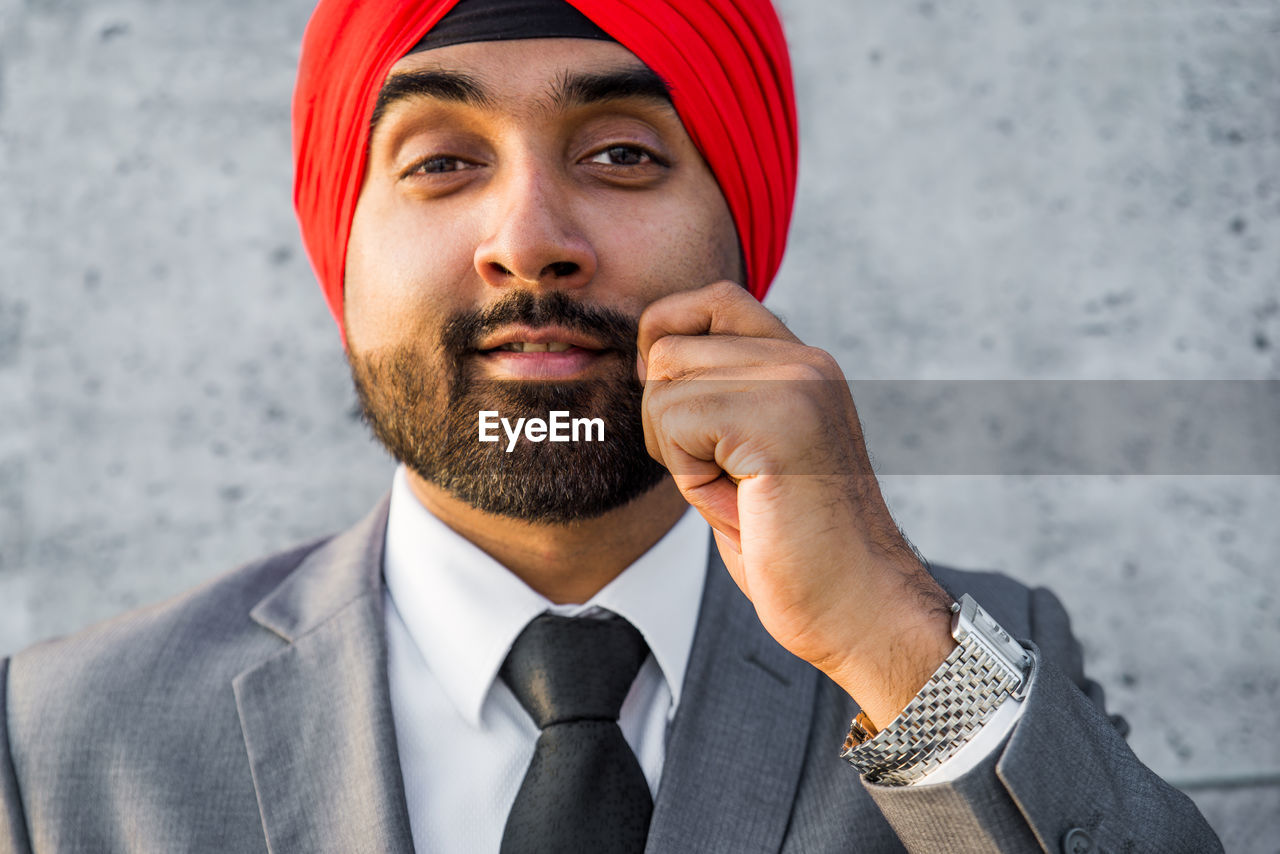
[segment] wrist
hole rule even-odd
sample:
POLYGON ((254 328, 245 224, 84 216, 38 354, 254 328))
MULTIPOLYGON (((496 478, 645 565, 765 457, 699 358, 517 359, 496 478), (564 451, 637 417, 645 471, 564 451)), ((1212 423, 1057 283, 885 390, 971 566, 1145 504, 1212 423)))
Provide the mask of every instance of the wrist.
POLYGON ((984 727, 1008 697, 1022 698, 1027 688, 1033 663, 1031 654, 1005 632, 972 598, 966 595, 954 606, 953 637, 957 643, 955 649, 898 716, 883 727, 860 716, 852 724, 842 755, 873 783, 904 784, 917 781, 956 754, 984 727))
POLYGON ((951 635, 951 611, 917 606, 909 610, 905 607, 876 609, 876 619, 846 646, 847 654, 838 662, 822 670, 853 698, 877 727, 883 727, 895 718, 920 691, 956 647, 956 641, 951 635))

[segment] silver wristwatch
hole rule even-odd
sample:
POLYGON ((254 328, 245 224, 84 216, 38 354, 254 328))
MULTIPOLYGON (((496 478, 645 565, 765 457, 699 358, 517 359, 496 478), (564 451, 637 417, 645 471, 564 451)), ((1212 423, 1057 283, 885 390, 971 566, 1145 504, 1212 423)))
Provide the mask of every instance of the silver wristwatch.
POLYGON ((1006 632, 967 593, 952 605, 952 635, 958 645, 904 710, 884 730, 878 730, 862 712, 854 720, 841 755, 871 782, 889 785, 905 785, 916 781, 942 764, 970 740, 1007 697, 1024 697, 1030 676, 1032 656, 1006 632))

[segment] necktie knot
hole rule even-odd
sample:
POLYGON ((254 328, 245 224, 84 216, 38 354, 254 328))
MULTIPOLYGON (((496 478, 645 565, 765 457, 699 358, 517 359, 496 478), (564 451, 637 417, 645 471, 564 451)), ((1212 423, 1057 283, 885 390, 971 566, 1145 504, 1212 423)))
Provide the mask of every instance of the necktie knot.
POLYGON ((640 632, 623 618, 616 616, 600 619, 563 617, 543 613, 530 622, 517 638, 500 671, 500 675, 541 730, 558 723, 591 720, 617 721, 623 702, 649 650, 640 632))

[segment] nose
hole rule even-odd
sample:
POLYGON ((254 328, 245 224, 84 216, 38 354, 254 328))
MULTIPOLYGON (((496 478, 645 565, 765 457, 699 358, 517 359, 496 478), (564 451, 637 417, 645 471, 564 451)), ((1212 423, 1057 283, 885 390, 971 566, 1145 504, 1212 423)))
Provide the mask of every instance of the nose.
POLYGON ((494 201, 485 239, 477 246, 474 263, 479 274, 486 283, 496 287, 525 286, 568 288, 582 287, 594 277, 597 265, 595 252, 574 214, 568 178, 558 173, 556 168, 531 160, 508 166, 491 185, 494 201))

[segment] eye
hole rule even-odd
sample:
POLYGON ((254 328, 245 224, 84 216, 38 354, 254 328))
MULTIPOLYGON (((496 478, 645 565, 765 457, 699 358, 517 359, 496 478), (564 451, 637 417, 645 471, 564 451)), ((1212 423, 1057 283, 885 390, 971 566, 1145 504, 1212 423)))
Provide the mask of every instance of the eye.
POLYGON ((473 164, 456 157, 445 155, 434 155, 414 163, 405 173, 406 177, 419 174, 444 174, 462 171, 468 169, 475 168, 473 164))
POLYGON ((609 147, 590 157, 588 162, 612 166, 638 166, 661 162, 656 157, 646 150, 637 146, 627 145, 617 145, 609 147))

